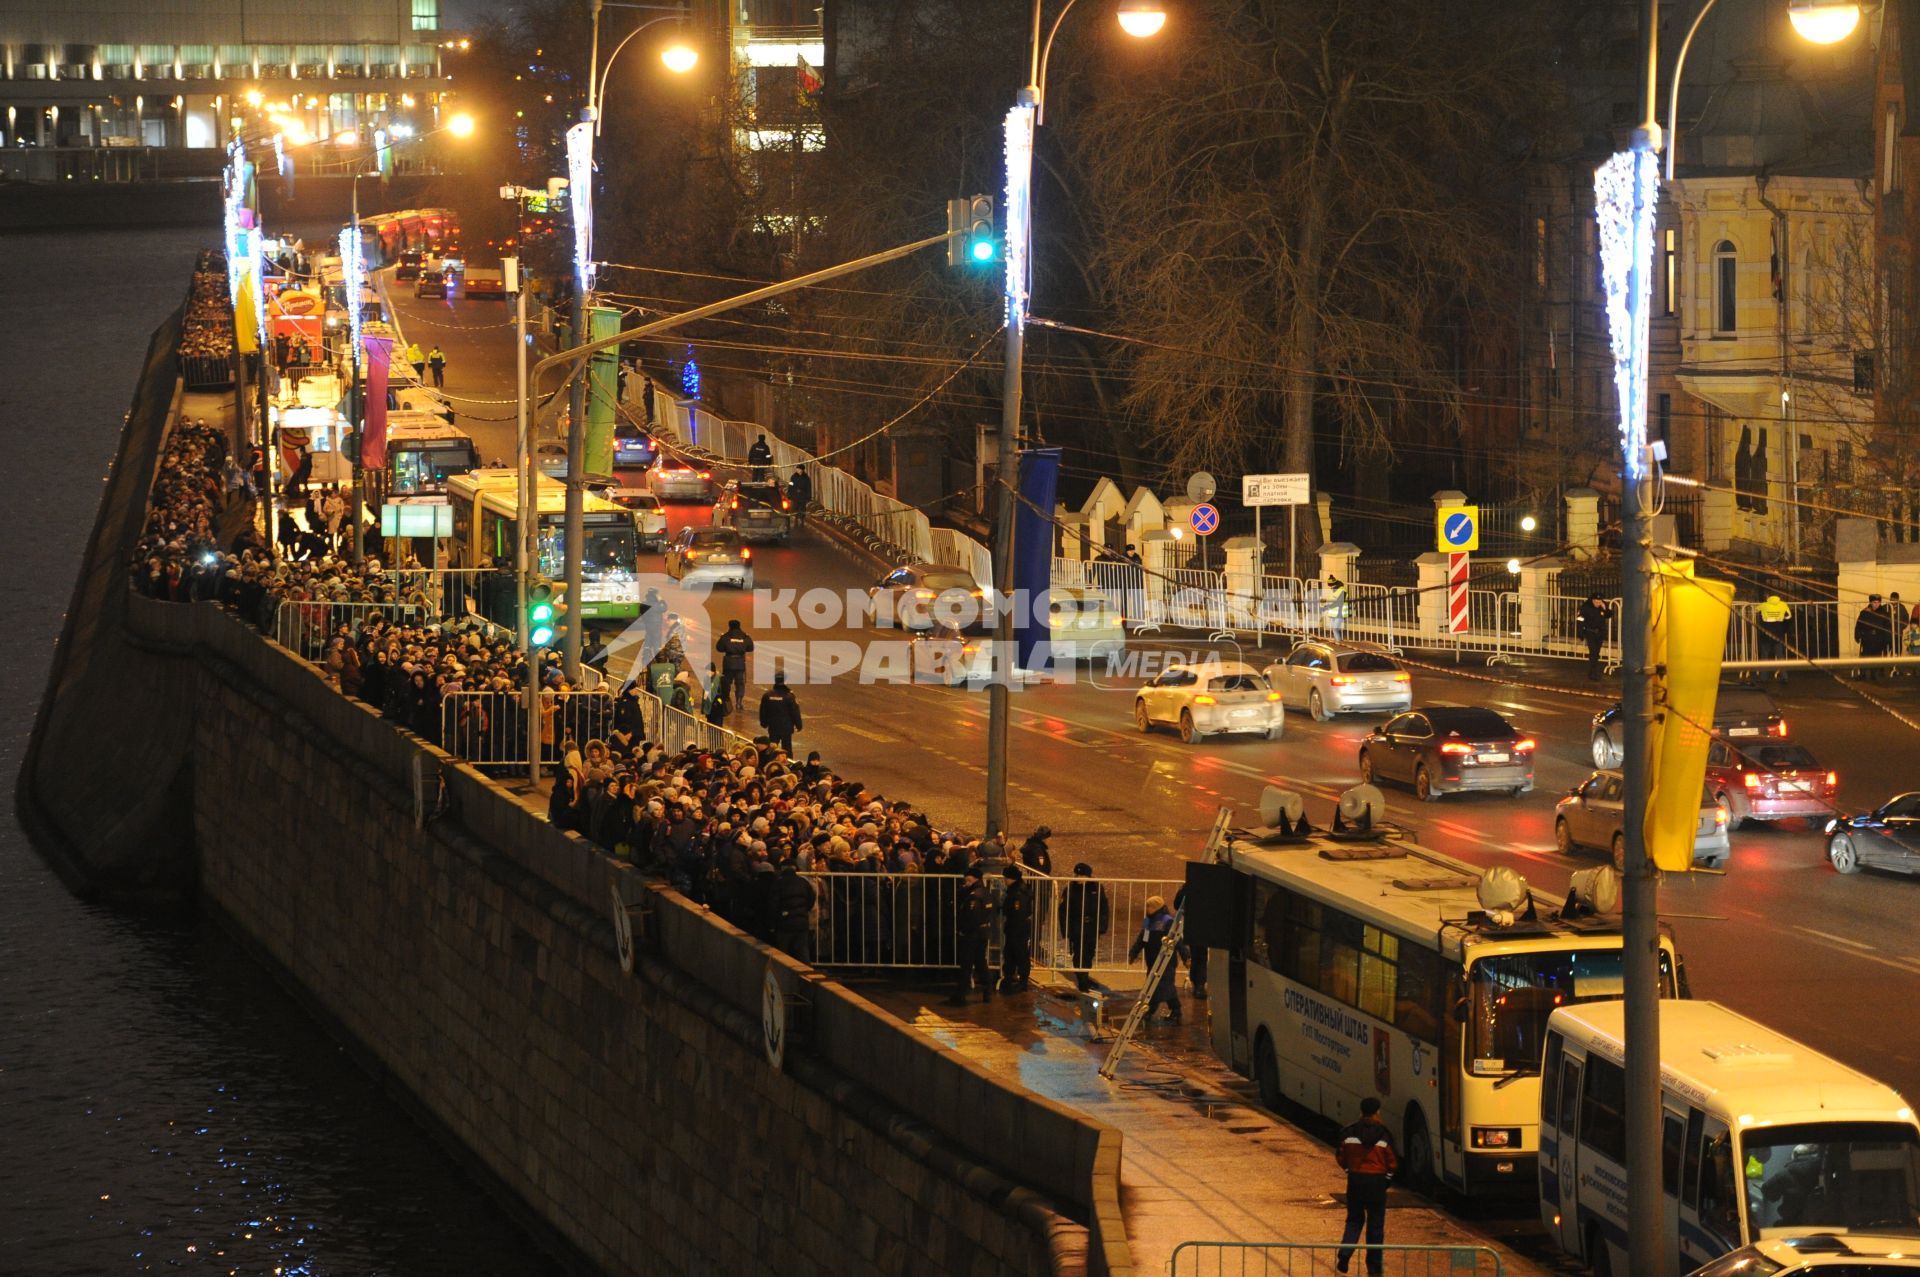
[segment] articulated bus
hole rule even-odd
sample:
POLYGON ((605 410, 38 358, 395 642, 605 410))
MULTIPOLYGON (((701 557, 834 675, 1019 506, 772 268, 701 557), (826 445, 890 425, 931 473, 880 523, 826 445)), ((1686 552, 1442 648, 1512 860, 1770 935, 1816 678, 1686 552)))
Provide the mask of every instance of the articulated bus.
MULTIPOLYGON (((1920 1130, 1913 1110, 1895 1091, 1763 1025, 1711 1002, 1674 1001, 1661 1004, 1662 1176, 1665 1198, 1665 1244, 1684 1273, 1744 1245, 1787 1230, 1883 1232, 1920 1229, 1920 1130)), ((1624 1003, 1609 1001, 1556 1010, 1548 1022, 1544 1082, 1541 1092, 1540 1214, 1555 1242, 1602 1274, 1627 1271, 1624 1003)))
MULTIPOLYGON (((1358 1118, 1361 1100, 1376 1096, 1400 1144, 1408 1179, 1420 1185, 1443 1184, 1471 1196, 1530 1196, 1535 1192, 1540 1076, 1548 1016, 1559 1006, 1622 996, 1622 938, 1617 917, 1564 918, 1529 904, 1517 918, 1481 908, 1479 871, 1464 862, 1400 841, 1351 842, 1313 834, 1296 843, 1230 848, 1231 916, 1213 1008, 1214 1050, 1237 1071, 1256 1080, 1267 1107, 1291 1103, 1344 1124, 1358 1118)), ((1669 938, 1663 935, 1660 956, 1662 996, 1675 996, 1680 967, 1669 938)))
MULTIPOLYGON (((574 615, 589 629, 620 629, 640 616, 638 564, 640 538, 633 511, 588 493, 585 500, 582 594, 573 604, 574 615)), ((449 478, 447 487, 453 509, 453 535, 449 548, 449 565, 456 568, 502 568, 511 571, 515 562, 520 512, 515 471, 510 467, 476 470, 449 478)), ((559 481, 537 475, 538 533, 536 571, 556 580, 564 579, 565 487, 559 481)), ((510 605, 506 616, 489 615, 496 623, 514 625, 510 605)))

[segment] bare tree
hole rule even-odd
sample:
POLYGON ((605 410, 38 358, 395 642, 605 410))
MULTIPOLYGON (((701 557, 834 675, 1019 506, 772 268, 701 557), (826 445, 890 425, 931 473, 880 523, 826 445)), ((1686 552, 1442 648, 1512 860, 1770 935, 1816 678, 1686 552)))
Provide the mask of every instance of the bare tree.
POLYGON ((1078 129, 1076 150, 1101 227, 1096 259, 1120 328, 1143 343, 1131 353, 1129 407, 1144 438, 1176 466, 1237 470, 1272 460, 1291 472, 1315 470, 1315 429, 1326 426, 1341 458, 1390 454, 1397 438, 1459 422, 1461 405, 1444 328, 1480 323, 1517 300, 1500 295, 1517 275, 1509 262, 1519 177, 1513 125, 1546 98, 1529 5, 1461 0, 1197 0, 1182 15, 1192 34, 1162 72, 1098 97, 1078 129))

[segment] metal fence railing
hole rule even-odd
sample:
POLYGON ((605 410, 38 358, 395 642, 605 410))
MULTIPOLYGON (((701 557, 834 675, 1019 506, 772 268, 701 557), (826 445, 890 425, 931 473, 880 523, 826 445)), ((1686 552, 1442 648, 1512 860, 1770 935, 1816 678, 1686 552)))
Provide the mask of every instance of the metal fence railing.
POLYGON ((316 662, 324 659, 327 641, 343 627, 356 639, 365 623, 376 616, 397 624, 417 624, 432 619, 425 608, 417 604, 320 600, 281 599, 274 610, 273 637, 275 641, 304 658, 316 662))
MULTIPOLYGON (((449 691, 441 697, 441 747, 476 766, 525 766, 530 762, 529 737, 524 689, 496 690, 449 691)), ((570 739, 581 747, 589 740, 606 738, 613 728, 615 705, 613 694, 605 690, 543 691, 540 696, 538 734, 543 762, 553 766, 563 762, 562 746, 570 739)))
POLYGON ((1216 1241, 1191 1241, 1178 1244, 1169 1260, 1168 1277, 1297 1277, 1301 1275, 1334 1273, 1342 1250, 1353 1251, 1351 1266, 1396 1277, 1503 1277, 1501 1255, 1489 1246, 1402 1244, 1342 1246, 1338 1243, 1255 1243, 1216 1241))

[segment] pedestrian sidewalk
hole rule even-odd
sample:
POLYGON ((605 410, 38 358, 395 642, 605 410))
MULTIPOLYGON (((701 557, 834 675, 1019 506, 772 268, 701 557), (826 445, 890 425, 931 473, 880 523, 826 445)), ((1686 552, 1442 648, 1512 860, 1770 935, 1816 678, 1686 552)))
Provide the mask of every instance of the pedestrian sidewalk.
MULTIPOLYGON (((1344 1178, 1327 1143, 1259 1108, 1251 1084, 1224 1067, 1209 1046, 1206 1002, 1185 1001, 1186 1023, 1146 1026, 1130 1046, 1112 1083, 1097 1076, 1125 1010, 1125 998, 1117 999, 1107 1041, 1092 1043, 1069 998, 1039 990, 957 1008, 944 1005, 947 986, 906 989, 892 981, 860 982, 859 991, 921 1032, 1033 1090, 1123 1131, 1121 1201, 1137 1274, 1165 1274, 1175 1247, 1186 1241, 1338 1243, 1344 1218, 1344 1178)), ((1501 1221, 1478 1229, 1445 1215, 1425 1199, 1397 1187, 1390 1195, 1387 1243, 1492 1246, 1507 1277, 1554 1272, 1534 1257, 1547 1252, 1544 1240, 1517 1252, 1491 1235, 1520 1231, 1501 1221)), ((1288 1268, 1279 1260, 1275 1271, 1322 1271, 1316 1267, 1288 1268)))

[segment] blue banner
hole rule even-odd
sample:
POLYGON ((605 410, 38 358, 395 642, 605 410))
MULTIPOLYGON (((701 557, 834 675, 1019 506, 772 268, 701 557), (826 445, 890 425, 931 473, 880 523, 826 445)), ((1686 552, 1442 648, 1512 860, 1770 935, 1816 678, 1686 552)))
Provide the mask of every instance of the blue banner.
POLYGON ((1013 621, 1017 668, 1042 671, 1051 665, 1044 595, 1049 590, 1055 538, 1053 520, 1060 448, 1043 448, 1019 453, 1018 486, 1020 497, 1015 509, 1013 587, 1015 599, 1021 603, 1013 621))

